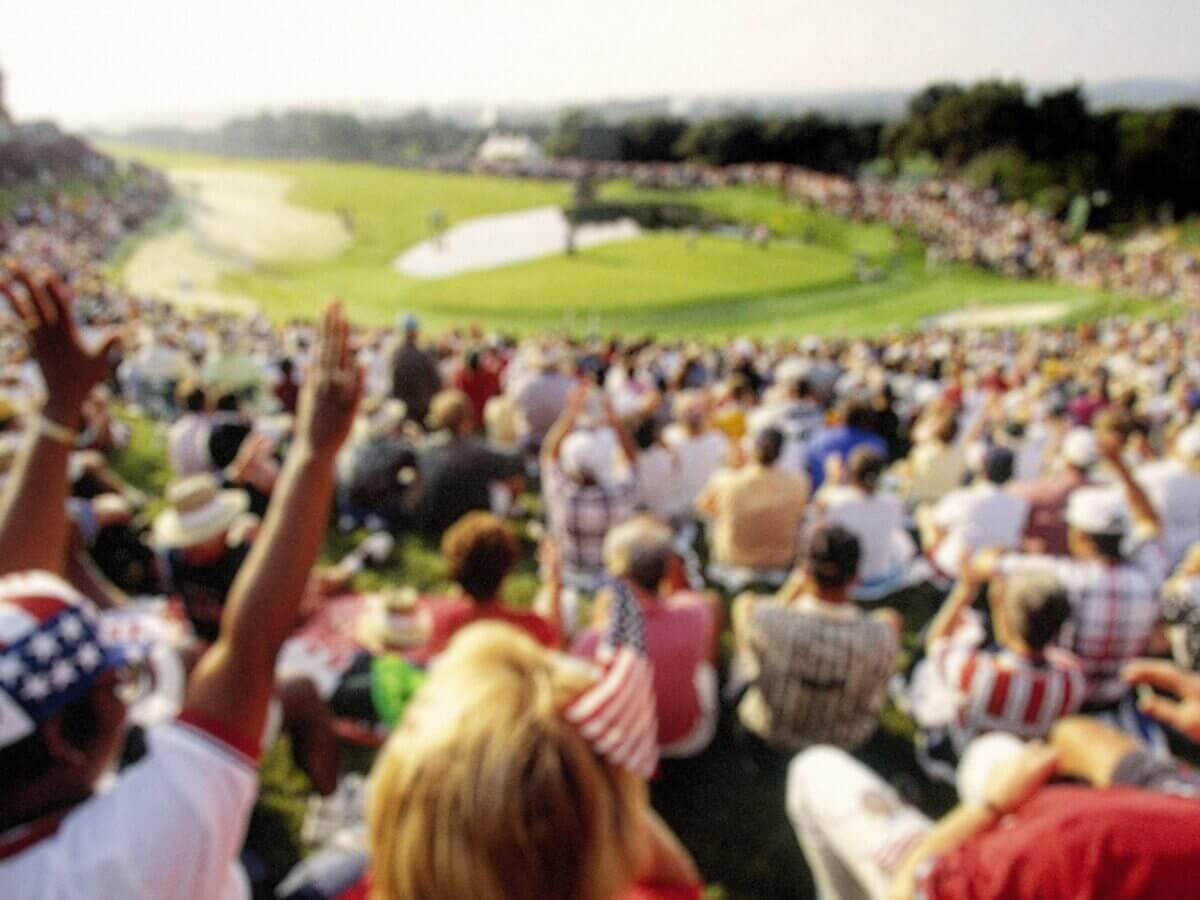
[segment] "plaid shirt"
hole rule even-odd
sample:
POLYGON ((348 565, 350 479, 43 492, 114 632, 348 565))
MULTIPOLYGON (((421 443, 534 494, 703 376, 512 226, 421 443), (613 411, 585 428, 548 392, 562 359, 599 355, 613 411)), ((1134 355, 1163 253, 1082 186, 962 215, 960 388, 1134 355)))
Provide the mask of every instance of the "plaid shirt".
POLYGON ((852 750, 864 743, 876 730, 898 653, 898 640, 892 629, 883 622, 863 616, 855 606, 833 607, 809 599, 791 605, 765 600, 753 612, 748 635, 752 658, 741 662, 749 667, 754 680, 738 708, 744 726, 772 745, 792 753, 815 744, 830 744, 852 750))
POLYGON ((632 475, 612 482, 583 486, 566 477, 557 465, 552 465, 545 474, 544 493, 551 532, 559 546, 564 569, 569 573, 588 576, 600 575, 604 570, 603 545, 608 531, 630 518, 635 508, 637 481, 632 475))
POLYGON ((1050 573, 1067 590, 1073 613, 1059 643, 1079 656, 1088 679, 1087 703, 1110 703, 1123 697, 1129 688, 1120 678, 1120 669, 1129 661, 1142 654, 1160 617, 1158 592, 1168 573, 1168 562, 1161 540, 1153 539, 1142 542, 1123 562, 1113 565, 1097 559, 1086 560, 1043 556, 1007 555, 1000 561, 1000 572, 1004 575, 1032 572, 1050 573))

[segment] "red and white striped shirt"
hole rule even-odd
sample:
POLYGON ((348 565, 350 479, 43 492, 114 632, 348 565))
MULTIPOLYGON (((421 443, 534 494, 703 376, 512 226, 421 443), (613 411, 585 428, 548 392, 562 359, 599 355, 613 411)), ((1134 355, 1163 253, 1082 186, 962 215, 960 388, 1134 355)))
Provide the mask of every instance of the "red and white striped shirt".
POLYGON ((980 649, 976 644, 952 636, 935 641, 929 656, 941 680, 961 698, 954 727, 956 742, 964 744, 977 735, 994 731, 1009 733, 1026 740, 1044 737, 1059 719, 1078 711, 1086 697, 1086 678, 1079 660, 1068 651, 1051 648, 1042 659, 1026 657, 1008 650, 992 651, 980 649))

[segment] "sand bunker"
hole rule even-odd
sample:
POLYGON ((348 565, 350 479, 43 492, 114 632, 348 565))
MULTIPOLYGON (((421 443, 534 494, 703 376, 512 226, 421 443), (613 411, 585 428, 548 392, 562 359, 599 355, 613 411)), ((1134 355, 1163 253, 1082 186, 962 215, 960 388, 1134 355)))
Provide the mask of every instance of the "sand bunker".
POLYGON ((346 247, 351 238, 337 216, 292 206, 287 200, 290 179, 253 172, 179 169, 168 174, 184 206, 185 223, 179 228, 141 243, 123 270, 123 282, 134 293, 161 298, 186 308, 217 307, 244 311, 257 308, 253 299, 217 290, 218 280, 226 273, 251 270, 258 264, 286 261, 314 261, 330 258, 346 247))
POLYGON ((952 312, 932 318, 932 323, 940 327, 958 330, 1017 327, 1051 323, 1063 317, 1070 309, 1072 304, 1065 302, 1045 302, 983 307, 952 312))
MULTIPOLYGON (((396 270, 406 275, 419 278, 437 278, 529 261, 563 253, 567 245, 569 225, 564 213, 557 207, 542 207, 534 209, 471 219, 448 229, 439 241, 429 240, 410 248, 394 262, 396 270)), ((615 222, 583 225, 575 229, 574 245, 580 249, 639 237, 642 229, 630 219, 622 219, 615 222)))

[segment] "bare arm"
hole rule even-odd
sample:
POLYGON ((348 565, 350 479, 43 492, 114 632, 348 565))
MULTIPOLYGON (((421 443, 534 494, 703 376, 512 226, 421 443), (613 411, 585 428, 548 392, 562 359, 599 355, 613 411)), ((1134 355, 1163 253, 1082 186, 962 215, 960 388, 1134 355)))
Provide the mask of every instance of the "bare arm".
MULTIPOLYGON (((0 289, 28 335, 32 353, 46 381, 48 398, 41 415, 55 428, 76 432, 82 423, 82 407, 93 387, 110 373, 109 356, 116 339, 110 336, 94 354, 84 350, 70 316, 70 294, 54 279, 40 281, 21 271, 15 271, 9 279, 0 274, 0 289)), ((55 439, 36 426, 32 429, 0 506, 0 574, 37 569, 62 574, 67 563, 68 527, 65 507, 68 494, 67 464, 72 447, 64 440, 55 439)))
POLYGON ((295 626, 307 583, 327 528, 332 496, 334 460, 351 427, 363 380, 347 344, 348 326, 337 304, 326 309, 313 368, 305 382, 299 403, 296 441, 286 459, 259 536, 236 579, 222 619, 220 637, 198 665, 190 684, 187 708, 221 722, 242 735, 256 737, 261 733, 274 684, 274 668, 280 647, 295 626))
POLYGON ((543 465, 547 466, 551 463, 557 461, 563 441, 570 433, 587 397, 587 386, 581 383, 574 386, 568 395, 564 411, 551 427, 544 440, 541 455, 543 465))
POLYGON ((1141 536, 1157 537, 1162 531, 1161 519, 1142 487, 1132 475, 1122 456, 1123 440, 1117 432, 1105 431, 1097 434, 1097 442, 1101 455, 1110 466, 1123 488, 1135 522, 1141 536))
POLYGON ((604 396, 604 410, 608 425, 617 436, 622 453, 630 467, 634 466, 637 456, 637 448, 625 424, 616 413, 609 398, 604 396))

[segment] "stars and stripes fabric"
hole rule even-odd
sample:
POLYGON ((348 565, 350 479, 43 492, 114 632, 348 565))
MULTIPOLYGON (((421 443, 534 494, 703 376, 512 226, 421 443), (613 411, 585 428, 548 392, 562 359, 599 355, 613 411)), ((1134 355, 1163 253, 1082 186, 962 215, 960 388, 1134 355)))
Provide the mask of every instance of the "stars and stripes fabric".
POLYGON ((99 617, 93 606, 58 577, 46 572, 30 572, 0 578, 0 748, 9 746, 32 734, 40 724, 66 706, 82 697, 101 672, 124 664, 124 655, 118 646, 103 643, 99 636, 99 617))
POLYGON ((595 655, 600 674, 596 681, 565 708, 564 714, 599 755, 610 763, 648 779, 656 773, 658 762, 656 703, 653 686, 653 669, 646 650, 644 620, 636 598, 625 582, 615 581, 609 584, 613 596, 608 630, 595 655))

